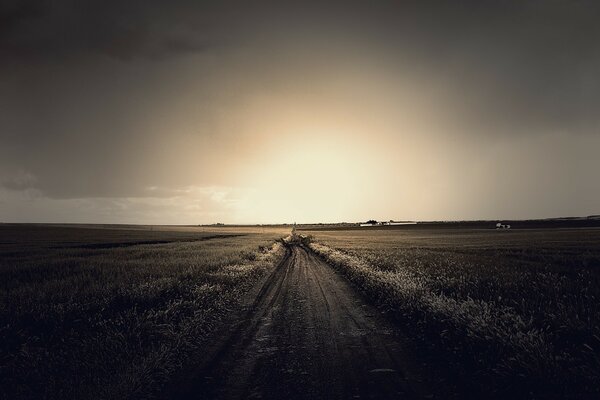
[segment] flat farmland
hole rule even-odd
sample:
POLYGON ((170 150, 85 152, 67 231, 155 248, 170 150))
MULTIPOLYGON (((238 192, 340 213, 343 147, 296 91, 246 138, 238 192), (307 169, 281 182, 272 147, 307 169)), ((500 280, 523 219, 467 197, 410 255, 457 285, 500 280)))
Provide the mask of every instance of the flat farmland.
POLYGON ((164 227, 125 227, 17 225, 0 225, 0 376, 2 398, 148 398, 200 352, 206 338, 224 316, 237 307, 245 294, 260 278, 274 267, 283 255, 282 245, 275 241, 284 235, 284 230, 241 228, 237 229, 164 227))
POLYGON ((600 229, 558 229, 505 231, 465 229, 366 229, 360 230, 306 230, 308 246, 348 279, 402 329, 410 331, 412 337, 420 338, 422 346, 429 349, 427 360, 431 368, 461 395, 511 397, 597 398, 600 380, 600 229))
POLYGON ((600 229, 523 229, 507 230, 451 228, 305 229, 290 236, 290 226, 255 227, 12 225, 0 225, 0 394, 4 399, 121 398, 211 399, 480 398, 598 398, 600 385, 600 229))

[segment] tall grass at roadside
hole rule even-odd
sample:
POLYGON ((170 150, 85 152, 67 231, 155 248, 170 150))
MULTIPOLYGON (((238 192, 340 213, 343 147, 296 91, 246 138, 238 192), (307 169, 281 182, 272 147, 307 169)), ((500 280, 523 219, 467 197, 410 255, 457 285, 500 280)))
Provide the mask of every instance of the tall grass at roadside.
POLYGON ((565 397, 594 396, 600 386, 600 311, 597 305, 600 292, 599 247, 593 239, 588 239, 588 245, 577 242, 576 236, 563 236, 561 244, 553 237, 553 246, 543 246, 545 236, 533 233, 528 236, 489 236, 465 242, 443 235, 431 235, 428 242, 419 237, 399 236, 394 239, 383 235, 353 234, 325 234, 320 239, 329 245, 314 242, 308 245, 363 290, 381 307, 422 333, 427 341, 438 343, 437 349, 445 349, 450 362, 464 369, 464 374, 499 396, 511 394, 565 397))
POLYGON ((91 249, 60 240, 49 230, 45 241, 27 242, 26 238, 2 248, 0 263, 0 363, 1 396, 12 399, 27 398, 149 398, 183 366, 224 315, 237 306, 244 293, 284 255, 284 247, 276 241, 277 234, 248 234, 244 236, 222 237, 206 240, 204 236, 186 237, 184 241, 178 236, 174 242, 91 249))

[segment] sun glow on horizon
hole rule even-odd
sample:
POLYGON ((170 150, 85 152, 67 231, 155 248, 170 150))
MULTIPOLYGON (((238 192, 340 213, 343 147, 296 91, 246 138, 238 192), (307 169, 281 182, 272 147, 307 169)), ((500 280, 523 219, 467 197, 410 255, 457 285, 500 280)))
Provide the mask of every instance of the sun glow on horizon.
POLYGON ((239 177, 240 183, 253 189, 250 196, 245 200, 244 209, 247 214, 242 219, 273 220, 282 221, 295 220, 304 222, 313 221, 335 221, 356 214, 370 188, 369 177, 374 174, 372 158, 367 149, 336 135, 324 135, 317 131, 294 134, 274 141, 254 164, 243 168, 239 177))

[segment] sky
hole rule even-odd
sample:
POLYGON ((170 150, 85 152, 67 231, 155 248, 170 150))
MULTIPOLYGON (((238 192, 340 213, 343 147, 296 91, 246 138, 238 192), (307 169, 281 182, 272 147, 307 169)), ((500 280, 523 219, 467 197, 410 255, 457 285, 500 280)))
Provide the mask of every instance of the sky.
POLYGON ((537 218, 600 214, 600 5, 594 1, 382 1, 276 2, 254 1, 54 1, 2 0, 0 4, 0 222, 54 222, 162 224, 355 222, 369 220, 443 220, 537 218))

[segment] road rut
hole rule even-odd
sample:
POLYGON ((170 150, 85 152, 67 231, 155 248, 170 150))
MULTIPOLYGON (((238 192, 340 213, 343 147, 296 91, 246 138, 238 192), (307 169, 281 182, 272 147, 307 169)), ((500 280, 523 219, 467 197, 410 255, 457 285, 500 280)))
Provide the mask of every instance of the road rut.
POLYGON ((173 397, 183 399, 244 399, 248 398, 281 399, 414 398, 429 397, 412 360, 410 342, 401 336, 393 326, 384 320, 376 309, 368 305, 350 284, 327 264, 304 247, 293 245, 288 250, 288 255, 263 285, 255 301, 241 322, 230 332, 225 332, 219 349, 206 364, 196 371, 189 384, 180 387, 173 397))

